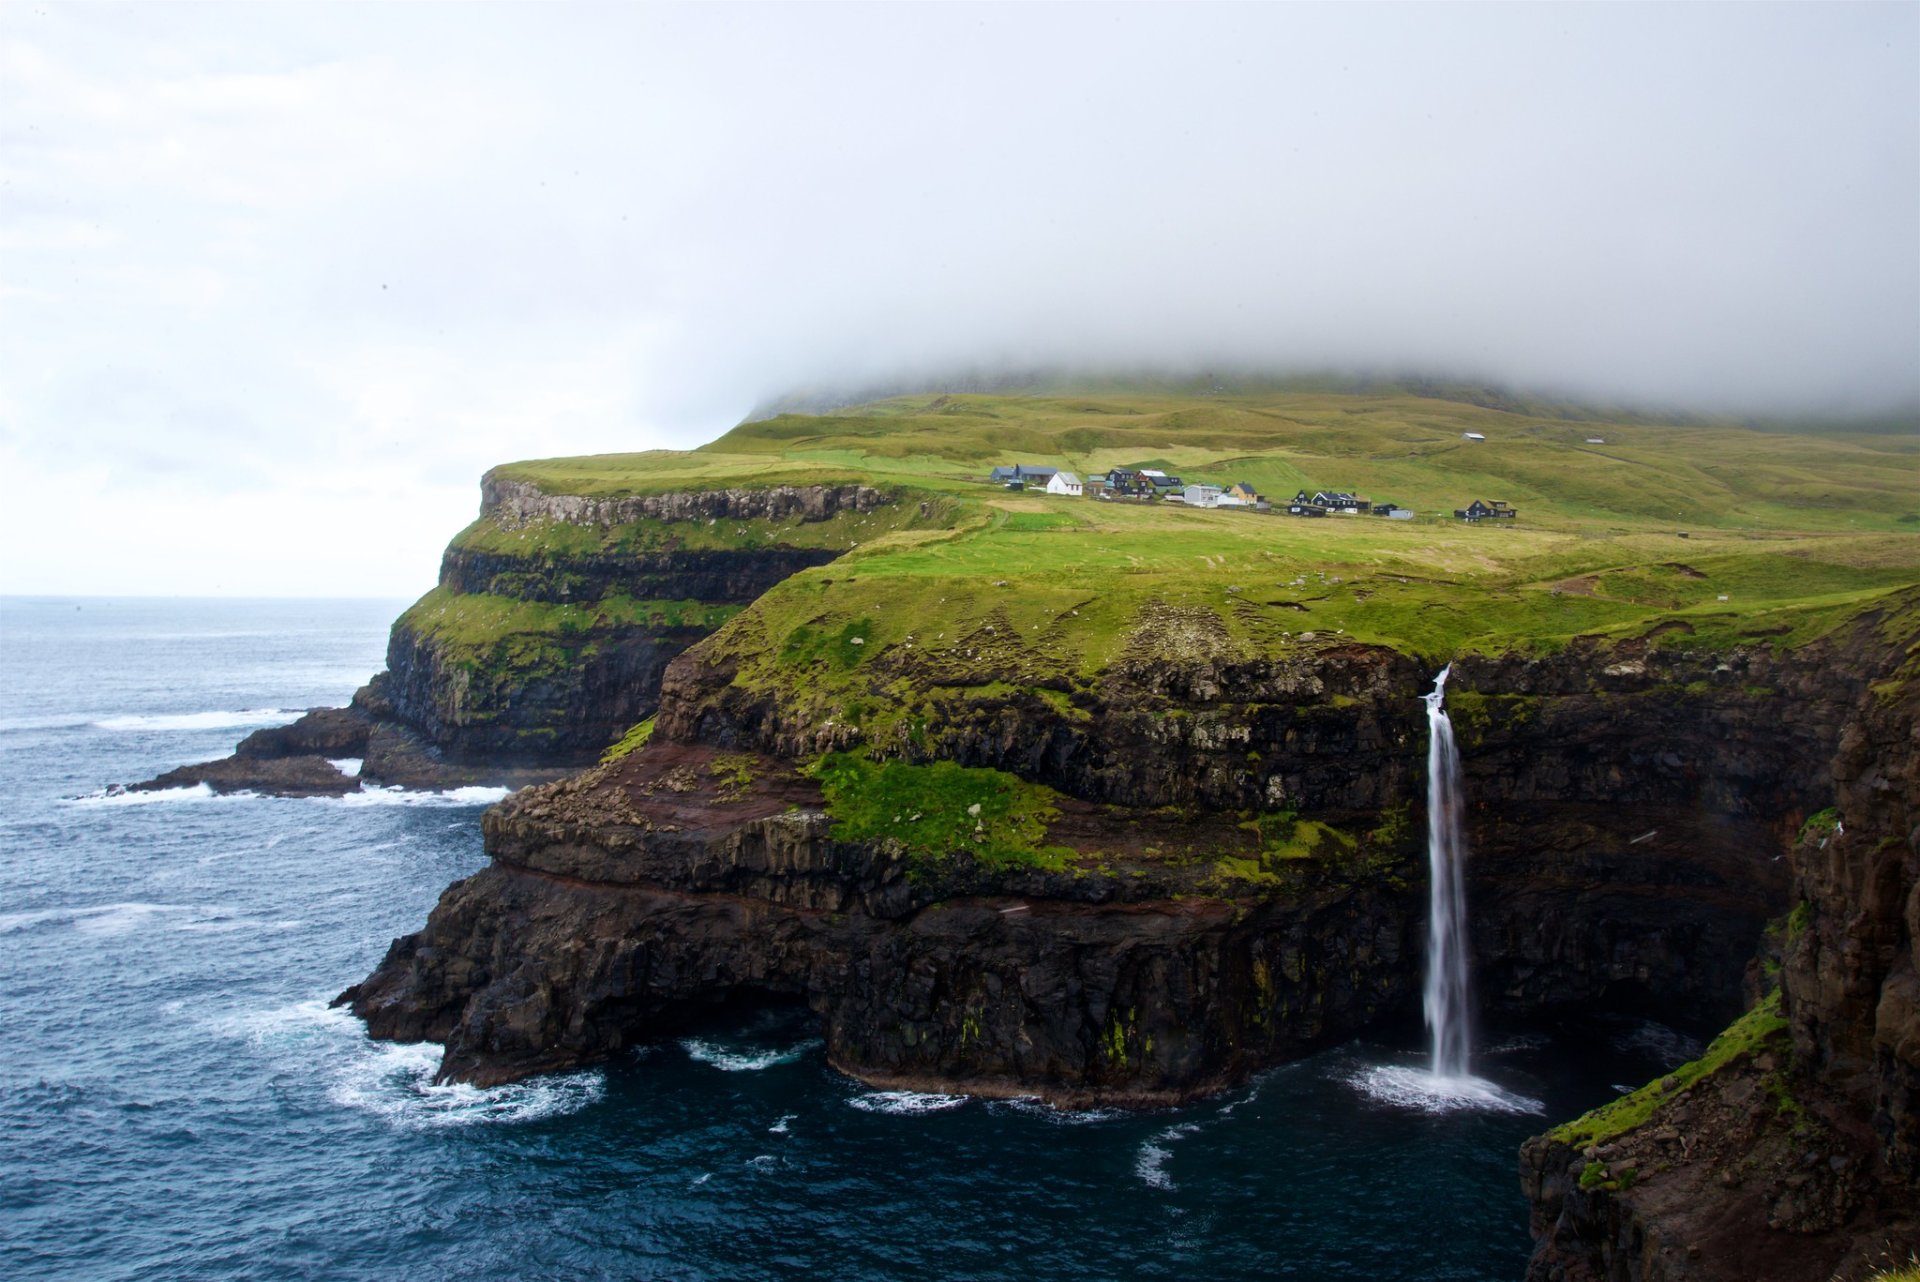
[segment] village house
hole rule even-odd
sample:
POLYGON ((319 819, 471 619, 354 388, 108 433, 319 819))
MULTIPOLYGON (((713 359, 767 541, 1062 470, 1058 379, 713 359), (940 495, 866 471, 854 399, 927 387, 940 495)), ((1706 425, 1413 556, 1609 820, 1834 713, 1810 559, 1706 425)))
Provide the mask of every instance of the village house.
POLYGON ((1319 490, 1310 495, 1303 489, 1296 494, 1294 504, 1309 504, 1324 509, 1326 514, 1351 515, 1368 512, 1371 508, 1371 501, 1347 492, 1319 490))
POLYGON ((1184 501, 1190 506, 1209 508, 1250 506, 1247 500, 1232 490, 1208 484, 1189 484, 1183 490, 1184 501))
POLYGON ((1045 492, 1049 494, 1079 496, 1083 493, 1083 486, 1079 477, 1074 472, 1060 471, 1053 474, 1046 483, 1045 492))
POLYGON ((1017 465, 994 467, 990 474, 990 481, 1004 486, 1009 489, 1043 488, 1055 474, 1055 469, 1017 465))
POLYGON ((1288 506, 1287 510, 1290 515, 1305 517, 1324 517, 1328 516, 1328 510, 1323 506, 1310 502, 1303 491, 1288 506))
POLYGON ((1381 517, 1399 520, 1409 520, 1413 518, 1414 511, 1390 501, 1381 501, 1373 505, 1372 514, 1381 517))
POLYGON ((1227 488, 1226 493, 1240 499, 1244 504, 1255 505, 1263 501, 1262 496, 1257 493, 1253 486, 1249 483, 1242 481, 1227 488))
POLYGON ((1176 491, 1184 493, 1184 485, 1181 479, 1156 469, 1141 469, 1139 474, 1147 483, 1155 496, 1164 498, 1171 497, 1176 491))
POLYGON ((1470 522, 1493 519, 1517 519, 1517 510, 1504 501, 1483 502, 1475 499, 1466 509, 1456 509, 1454 515, 1459 519, 1470 522))

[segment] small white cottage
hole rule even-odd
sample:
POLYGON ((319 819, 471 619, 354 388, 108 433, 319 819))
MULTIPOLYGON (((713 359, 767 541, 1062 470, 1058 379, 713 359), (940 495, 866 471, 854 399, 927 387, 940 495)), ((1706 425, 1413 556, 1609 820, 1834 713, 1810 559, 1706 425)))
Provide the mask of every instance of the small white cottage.
POLYGON ((1079 496, 1083 494, 1083 483, 1076 473, 1065 471, 1056 471, 1046 483, 1045 492, 1049 494, 1079 496))

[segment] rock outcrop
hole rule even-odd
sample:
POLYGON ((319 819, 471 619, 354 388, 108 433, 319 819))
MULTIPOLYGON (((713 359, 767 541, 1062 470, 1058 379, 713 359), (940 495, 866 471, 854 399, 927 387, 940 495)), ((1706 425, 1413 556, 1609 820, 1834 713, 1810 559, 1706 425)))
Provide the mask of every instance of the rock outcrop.
MULTIPOLYGON (((1424 898, 1417 867, 1420 664, 1381 647, 1332 646, 1268 663, 1222 667, 1203 656, 1067 684, 1066 701, 961 691, 917 740, 866 745, 899 758, 1002 770, 1057 790, 1064 800, 1048 836, 1074 854, 1060 870, 996 866, 960 854, 930 863, 882 842, 836 840, 815 784, 791 764, 846 742, 793 711, 803 693, 745 689, 702 647, 669 667, 653 742, 625 761, 514 798, 486 818, 490 868, 451 889, 420 934, 399 940, 371 978, 343 995, 378 1036, 444 1041, 447 1078, 488 1082, 604 1057, 741 995, 801 999, 820 1015, 834 1063, 875 1084, 1139 1103, 1190 1098, 1411 1006, 1424 898), (1358 839, 1353 852, 1234 872, 1234 820, 1273 798, 1358 839), (711 779, 736 768, 754 782, 727 796, 711 779), (1182 846, 1166 832, 1205 828, 1182 846)), ((1549 659, 1468 661, 1456 670, 1462 737, 1470 746, 1477 967, 1494 1006, 1511 1013, 1599 1003, 1658 1010, 1693 1028, 1736 1008, 1761 924, 1784 909, 1787 874, 1776 839, 1825 796, 1815 766, 1834 754, 1842 720, 1827 709, 1863 693, 1883 653, 1869 623, 1798 652, 1693 653, 1640 642, 1580 645, 1549 659)), ((894 659, 874 660, 874 682, 897 680, 894 659)))
MULTIPOLYGON (((1352 1034, 1406 1000, 1417 969, 1408 964, 1414 923, 1400 858, 1341 872, 1304 866, 1281 894, 1222 895, 1211 868, 1110 856, 1098 868, 997 870, 963 858, 928 866, 885 844, 835 841, 814 784, 772 757, 716 757, 711 748, 663 743, 579 777, 521 793, 486 816, 491 867, 448 890, 422 933, 399 940, 371 978, 342 995, 377 1037, 445 1042, 442 1077, 485 1084, 606 1057, 724 1002, 759 995, 800 999, 820 1015, 832 1062, 879 1086, 1043 1096, 1061 1103, 1163 1104, 1220 1088, 1261 1066, 1352 1034), (754 781, 741 792, 720 781, 745 773, 754 781)), ((1074 829, 1083 834, 1125 817, 1081 814, 1074 829)))
POLYGON ((1877 656, 1850 698, 1827 706, 1845 722, 1812 801, 1834 803, 1776 844, 1791 868, 1793 909, 1782 918, 1767 970, 1777 970, 1779 1017, 1767 1034, 1697 1081, 1655 1083, 1656 1105, 1625 1126, 1609 1127, 1601 1144, 1563 1131, 1531 1141, 1522 1153, 1522 1184, 1533 1204, 1537 1250, 1528 1276, 1538 1282, 1622 1282, 1855 1280, 1907 1260, 1920 1241, 1920 1120, 1913 1111, 1920 1072, 1920 988, 1915 982, 1920 926, 1920 656, 1900 650, 1905 630, 1869 621, 1857 631, 1857 657, 1877 656))
POLYGON ((290 795, 334 795, 370 782, 431 789, 481 783, 522 787, 592 763, 607 746, 654 711, 669 662, 783 579, 841 556, 840 548, 783 543, 783 529, 876 510, 889 501, 887 493, 865 485, 788 486, 602 498, 547 494, 531 484, 487 474, 478 526, 532 536, 563 527, 584 533, 585 540, 526 537, 505 548, 454 541, 443 557, 439 587, 394 623, 384 670, 357 693, 348 709, 318 710, 292 727, 251 738, 229 758, 182 767, 133 787, 151 789, 196 785, 290 795), (730 522, 740 547, 682 546, 679 527, 702 527, 730 522), (653 544, 636 553, 619 537, 645 521, 653 544), (329 759, 361 758, 361 775, 346 777, 329 759))

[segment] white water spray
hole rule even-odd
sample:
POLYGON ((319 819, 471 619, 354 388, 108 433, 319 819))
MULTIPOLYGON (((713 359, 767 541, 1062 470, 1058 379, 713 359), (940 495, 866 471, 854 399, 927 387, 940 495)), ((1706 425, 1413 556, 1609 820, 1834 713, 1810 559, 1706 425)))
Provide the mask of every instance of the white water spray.
POLYGON ((1445 685, 1451 665, 1441 670, 1430 693, 1423 696, 1427 706, 1430 736, 1428 759, 1428 849, 1430 868, 1430 918, 1423 1014, 1430 1033, 1433 1076, 1440 1078, 1467 1077, 1470 1043, 1465 916, 1464 866, 1466 851, 1461 815, 1463 796, 1460 765, 1451 724, 1443 706, 1445 685))
POLYGON ((1365 1067, 1348 1079, 1375 1101, 1438 1114, 1464 1110, 1543 1114, 1542 1102, 1512 1093, 1470 1073, 1471 1029, 1469 1011, 1464 869, 1466 850, 1462 818, 1464 791, 1452 726, 1442 704, 1450 667, 1442 669, 1426 699, 1429 720, 1428 793, 1430 882, 1430 917, 1424 1009, 1431 1045, 1431 1064, 1425 1071, 1403 1063, 1365 1067))

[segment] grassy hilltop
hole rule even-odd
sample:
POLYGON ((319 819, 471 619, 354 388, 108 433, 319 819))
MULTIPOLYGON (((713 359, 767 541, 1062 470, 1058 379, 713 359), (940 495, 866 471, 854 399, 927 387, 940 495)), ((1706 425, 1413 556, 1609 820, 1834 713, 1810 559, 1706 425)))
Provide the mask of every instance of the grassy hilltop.
MULTIPOLYGON (((1139 639, 1135 625, 1148 605, 1213 613, 1225 627, 1204 643, 1267 651, 1347 640, 1387 643, 1437 661, 1466 649, 1551 648, 1580 633, 1636 634, 1670 620, 1669 643, 1794 642, 1819 634, 1889 589, 1920 582, 1920 439, 1911 434, 1759 431, 1726 426, 1558 419, 1408 395, 1102 393, 1079 396, 954 395, 898 397, 822 416, 785 415, 742 425, 701 450, 530 461, 498 469, 550 492, 606 496, 720 487, 865 481, 920 501, 825 523, 805 536, 850 555, 777 587, 715 639, 742 661, 742 680, 782 680, 795 663, 847 674, 890 645, 935 651, 1017 633, 1027 659, 1063 673, 1097 670, 1139 639), (1114 465, 1158 465, 1190 481, 1249 482, 1282 502, 1301 486, 1349 489, 1416 509, 1410 523, 1364 517, 1317 519, 1010 493, 981 483, 989 466, 1015 461, 1097 474, 1114 465), (1517 524, 1467 526, 1450 515, 1473 498, 1508 500, 1521 511, 1517 524)), ((746 528, 499 531, 483 520, 460 537, 473 545, 646 546, 750 545, 767 533, 746 528)))

